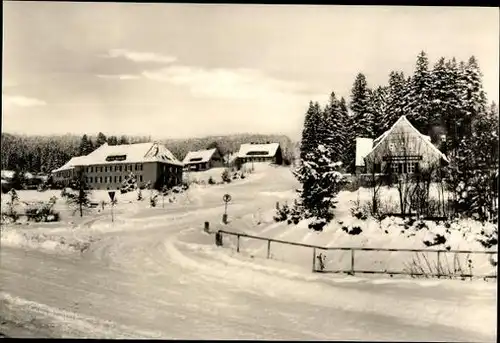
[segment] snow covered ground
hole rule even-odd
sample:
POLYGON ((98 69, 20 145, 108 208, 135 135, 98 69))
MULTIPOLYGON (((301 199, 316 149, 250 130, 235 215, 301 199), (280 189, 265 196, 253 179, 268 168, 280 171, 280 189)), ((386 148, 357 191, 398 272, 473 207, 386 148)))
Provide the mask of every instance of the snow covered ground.
MULTIPOLYGON (((267 260, 261 246, 243 243, 241 255, 231 249, 214 247, 214 236, 203 232, 203 222, 209 221, 213 230, 224 227, 220 222, 224 207, 221 196, 229 192, 233 199, 228 208, 230 222, 225 229, 272 237, 324 245, 421 246, 421 237, 400 235, 395 224, 387 224, 390 234, 380 234, 379 227, 365 222, 362 234, 353 236, 335 228, 335 223, 321 234, 308 232, 304 222, 295 227, 273 222, 275 202, 293 199, 297 185, 289 170, 259 164, 248 178, 227 185, 193 186, 172 203, 159 201, 157 208, 150 208, 147 192, 143 192, 145 200, 138 202, 133 194, 119 195, 113 223, 108 207, 79 218, 66 211, 60 223, 35 223, 3 226, 1 234, 0 287, 1 318, 4 322, 22 326, 39 337, 239 339, 327 339, 496 341, 496 283, 481 281, 398 279, 318 274, 311 273, 311 254, 297 251, 267 260)), ((340 195, 339 221, 349 211, 351 194, 340 195)), ((20 200, 49 199, 50 193, 20 192, 20 200)), ((94 192, 95 199, 106 200, 107 192, 94 192)), ((62 201, 57 204, 62 211, 66 205, 62 201)), ((279 255, 279 248, 273 247, 273 254, 279 255)))

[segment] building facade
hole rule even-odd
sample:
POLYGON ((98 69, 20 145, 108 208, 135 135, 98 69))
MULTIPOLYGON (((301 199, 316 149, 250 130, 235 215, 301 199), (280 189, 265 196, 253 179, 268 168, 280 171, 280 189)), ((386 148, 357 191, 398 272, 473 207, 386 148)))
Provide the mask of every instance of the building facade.
POLYGON ((172 187, 181 183, 183 166, 167 148, 161 144, 156 143, 144 143, 110 146, 106 143, 88 155, 73 158, 66 165, 52 172, 54 181, 68 186, 76 177, 82 176, 86 184, 90 189, 98 189, 113 190, 120 189, 124 181, 133 174, 136 178, 138 187, 149 185, 158 188, 165 186, 172 187))
POLYGON ((283 164, 283 160, 282 151, 281 147, 279 143, 269 143, 263 144, 252 143, 248 144, 243 144, 241 145, 237 156, 238 160, 238 164, 253 162, 266 162, 281 165, 283 164))
POLYGON ((196 151, 189 151, 183 161, 184 169, 187 171, 200 171, 207 170, 213 168, 223 167, 224 165, 223 157, 221 153, 216 147, 212 149, 196 151))
POLYGON ((368 173, 401 174, 410 174, 434 168, 440 168, 448 163, 448 159, 437 147, 432 144, 430 137, 422 134, 414 127, 411 124, 405 116, 401 116, 389 130, 373 141, 373 147, 364 157, 365 166, 368 173))

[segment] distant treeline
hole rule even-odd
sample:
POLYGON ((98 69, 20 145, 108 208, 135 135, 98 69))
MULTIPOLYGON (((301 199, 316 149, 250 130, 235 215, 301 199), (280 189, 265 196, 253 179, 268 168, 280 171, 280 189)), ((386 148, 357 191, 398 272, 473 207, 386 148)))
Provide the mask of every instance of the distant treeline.
MULTIPOLYGON (((101 132, 96 135, 85 135, 81 136, 72 134, 44 136, 1 133, 1 169, 36 172, 49 172, 62 166, 73 157, 88 154, 106 142, 111 145, 147 142, 151 141, 151 137, 141 136, 107 136, 101 132)), ((181 162, 189 150, 197 150, 210 148, 217 145, 223 154, 230 154, 238 151, 241 144, 253 142, 261 143, 270 142, 280 142, 285 158, 292 162, 294 153, 294 146, 290 138, 284 135, 238 134, 223 136, 210 136, 201 138, 173 139, 160 140, 181 162)))

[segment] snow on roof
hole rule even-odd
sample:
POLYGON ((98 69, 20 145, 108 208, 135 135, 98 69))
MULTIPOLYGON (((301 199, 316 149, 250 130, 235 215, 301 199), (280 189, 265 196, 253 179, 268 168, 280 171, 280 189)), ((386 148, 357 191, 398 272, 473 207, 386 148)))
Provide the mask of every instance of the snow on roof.
POLYGON ((15 173, 15 171, 9 170, 1 170, 1 178, 4 179, 12 179, 14 177, 15 173))
POLYGON ((182 164, 164 145, 156 142, 152 143, 143 143, 116 145, 111 146, 106 143, 102 145, 91 153, 85 156, 74 157, 70 161, 60 168, 53 171, 53 172, 71 169, 77 166, 85 166, 101 164, 137 163, 152 162, 162 162, 182 166, 182 164))
POLYGON ((208 162, 216 151, 216 147, 212 149, 206 150, 193 151, 189 151, 183 161, 184 164, 197 163, 203 163, 208 162), (195 159, 192 161, 190 160, 195 159))
POLYGON ((355 160, 356 166, 364 166, 364 157, 372 150, 373 144, 373 139, 369 138, 356 138, 356 155, 355 160))
POLYGON ((239 151, 237 156, 241 158, 242 157, 274 157, 279 147, 279 143, 269 143, 267 144, 242 144, 239 151))
POLYGON ((372 153, 381 143, 398 125, 405 124, 412 129, 416 133, 423 138, 423 141, 442 158, 447 162, 450 162, 447 158, 431 141, 431 137, 423 134, 416 129, 408 120, 405 115, 402 115, 392 126, 390 129, 386 131, 374 141, 374 146, 371 150, 365 157, 372 153))
POLYGON ((110 146, 106 143, 85 157, 84 165, 105 164, 132 163, 155 162, 162 162, 177 165, 183 165, 164 145, 157 142, 150 142, 148 143, 141 143, 117 145, 110 146))
POLYGON ((74 168, 76 166, 82 164, 84 159, 87 156, 78 156, 72 158, 65 164, 61 167, 54 170, 51 172, 57 172, 66 170, 70 170, 74 168))

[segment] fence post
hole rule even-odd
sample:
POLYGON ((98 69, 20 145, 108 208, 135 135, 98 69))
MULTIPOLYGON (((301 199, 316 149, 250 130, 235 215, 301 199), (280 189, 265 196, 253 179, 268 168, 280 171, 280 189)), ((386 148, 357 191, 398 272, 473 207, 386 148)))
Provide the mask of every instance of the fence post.
POLYGON ((315 263, 316 259, 316 248, 313 248, 313 255, 312 270, 314 273, 316 270, 316 261, 315 263))
POLYGON ((351 248, 351 274, 354 275, 354 250, 355 249, 351 248))
POLYGON ((267 256, 268 260, 270 258, 270 254, 271 240, 268 240, 267 249, 267 256))
POLYGON ((237 235, 237 251, 239 254, 240 248, 240 235, 237 235))
POLYGON ((216 246, 221 246, 223 245, 223 241, 222 234, 220 231, 217 231, 215 235, 215 240, 216 246))

